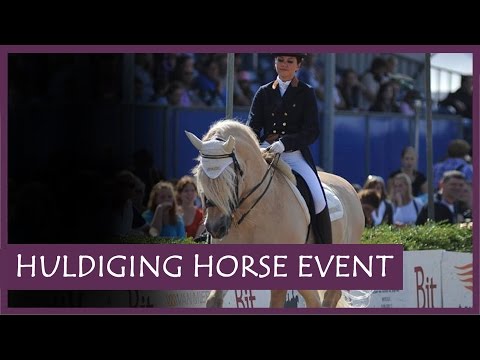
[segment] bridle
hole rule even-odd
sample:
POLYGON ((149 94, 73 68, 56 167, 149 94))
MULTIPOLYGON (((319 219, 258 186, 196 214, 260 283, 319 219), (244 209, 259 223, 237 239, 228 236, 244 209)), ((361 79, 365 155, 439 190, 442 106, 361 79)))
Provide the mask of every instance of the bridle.
MULTIPOLYGON (((200 152, 200 157, 207 159, 222 159, 230 157, 232 158, 234 167, 235 175, 235 187, 237 203, 230 206, 232 215, 242 205, 244 201, 252 195, 264 182, 267 178, 268 174, 270 174, 267 185, 263 191, 260 195, 254 202, 251 206, 240 218, 237 223, 239 226, 250 212, 257 204, 263 197, 270 186, 273 176, 275 172, 275 168, 273 165, 277 163, 279 158, 280 154, 275 154, 274 160, 270 163, 267 169, 260 182, 255 185, 252 189, 248 191, 246 195, 239 199, 239 176, 243 176, 244 172, 241 168, 236 157, 234 150, 229 154, 215 155, 202 154, 204 153, 200 152)), ((205 199, 205 205, 207 208, 211 206, 215 206, 215 204, 207 199, 205 199)), ((225 142, 225 140, 218 137, 215 139, 217 140, 225 142)))

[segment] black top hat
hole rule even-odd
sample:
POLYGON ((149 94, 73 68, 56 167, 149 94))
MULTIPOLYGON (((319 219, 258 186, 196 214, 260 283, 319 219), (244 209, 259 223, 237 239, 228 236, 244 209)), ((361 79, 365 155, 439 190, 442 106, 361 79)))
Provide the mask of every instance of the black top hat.
POLYGON ((309 54, 305 53, 274 53, 272 54, 274 57, 281 56, 291 56, 299 58, 301 60, 307 56, 309 54))

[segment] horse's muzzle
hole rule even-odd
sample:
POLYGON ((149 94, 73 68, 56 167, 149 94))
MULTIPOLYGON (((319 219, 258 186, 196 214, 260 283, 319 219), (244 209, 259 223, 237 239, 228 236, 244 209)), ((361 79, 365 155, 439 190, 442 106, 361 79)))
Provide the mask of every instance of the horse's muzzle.
POLYGON ((213 238, 220 239, 224 237, 228 234, 229 229, 231 225, 231 217, 225 216, 221 216, 221 217, 216 220, 217 221, 211 221, 207 216, 206 227, 207 231, 211 234, 213 238))

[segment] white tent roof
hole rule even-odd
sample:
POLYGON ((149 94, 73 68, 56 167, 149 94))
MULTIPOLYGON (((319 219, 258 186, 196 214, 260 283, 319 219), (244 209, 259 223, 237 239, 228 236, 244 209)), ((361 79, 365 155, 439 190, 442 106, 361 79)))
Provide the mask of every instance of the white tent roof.
MULTIPOLYGON (((453 71, 458 72, 465 75, 473 75, 473 53, 432 53, 431 62, 431 66, 444 69, 453 71)), ((423 62, 425 53, 399 53, 399 55, 415 60, 419 62, 423 62)))

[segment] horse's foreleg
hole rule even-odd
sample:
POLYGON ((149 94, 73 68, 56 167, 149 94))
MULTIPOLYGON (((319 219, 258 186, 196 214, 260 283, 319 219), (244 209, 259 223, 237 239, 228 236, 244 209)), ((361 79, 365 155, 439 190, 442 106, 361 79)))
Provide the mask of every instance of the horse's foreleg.
POLYGON ((209 295, 207 299, 206 306, 208 308, 222 308, 223 306, 223 301, 225 296, 227 292, 227 290, 212 290, 209 295))
POLYGON ((341 290, 326 290, 324 296, 322 303, 322 307, 324 307, 335 308, 337 305, 342 295, 342 294, 341 290))
POLYGON ((285 302, 287 293, 287 290, 271 290, 271 294, 270 305, 271 308, 282 308, 285 306, 285 302))
POLYGON ((304 298, 305 302, 307 308, 318 308, 322 305, 320 297, 318 291, 312 290, 298 290, 298 291, 302 296, 304 298))

